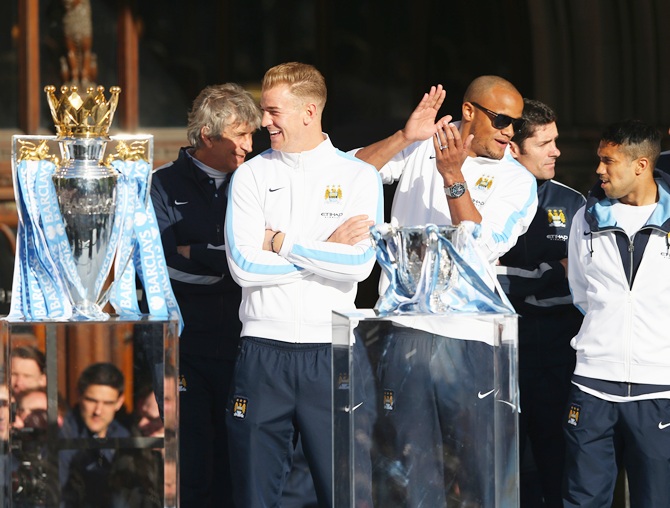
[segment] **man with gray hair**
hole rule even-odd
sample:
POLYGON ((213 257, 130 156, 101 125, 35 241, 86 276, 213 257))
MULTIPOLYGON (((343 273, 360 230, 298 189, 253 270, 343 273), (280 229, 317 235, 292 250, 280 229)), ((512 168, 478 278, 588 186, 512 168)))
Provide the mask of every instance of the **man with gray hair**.
POLYGON ((180 423, 181 507, 232 507, 230 479, 225 420, 225 409, 241 328, 238 312, 241 300, 241 290, 229 275, 224 246, 224 222, 230 176, 252 151, 252 135, 260 126, 260 111, 250 94, 237 84, 227 84, 205 87, 195 100, 188 118, 187 136, 191 146, 181 149, 177 160, 157 169, 153 175, 151 195, 159 226, 172 286, 183 316, 184 328, 180 338, 180 423))

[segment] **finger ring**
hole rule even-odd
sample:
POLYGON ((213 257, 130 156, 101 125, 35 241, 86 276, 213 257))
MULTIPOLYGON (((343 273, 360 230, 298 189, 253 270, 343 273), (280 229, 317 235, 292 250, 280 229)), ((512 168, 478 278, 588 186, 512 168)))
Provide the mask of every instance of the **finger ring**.
POLYGON ((447 149, 447 145, 440 145, 439 148, 441 151, 445 149, 446 147, 447 149))

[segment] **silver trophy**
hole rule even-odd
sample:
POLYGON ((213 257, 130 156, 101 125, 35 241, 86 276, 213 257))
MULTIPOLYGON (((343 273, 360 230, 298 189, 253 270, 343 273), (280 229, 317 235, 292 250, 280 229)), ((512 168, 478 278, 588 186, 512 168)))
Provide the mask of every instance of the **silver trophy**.
POLYGON ((500 286, 489 262, 482 253, 476 242, 481 230, 481 225, 468 221, 463 221, 457 226, 440 226, 429 224, 422 226, 398 226, 390 224, 382 224, 371 227, 371 235, 376 247, 378 261, 388 281, 388 286, 376 304, 375 309, 379 315, 406 314, 438 314, 456 312, 515 312, 500 286))
POLYGON ((116 171, 101 164, 107 140, 98 138, 67 138, 59 142, 64 161, 56 170, 52 178, 71 251, 73 260, 82 288, 78 288, 73 282, 68 280, 68 285, 75 310, 84 315, 94 315, 101 312, 101 285, 98 281, 110 267, 104 267, 110 248, 116 247, 110 244, 116 211, 116 190, 118 175, 116 171))
POLYGON ((121 257, 118 248, 126 233, 126 220, 132 225, 132 209, 127 207, 129 190, 122 192, 124 198, 120 204, 119 187, 120 172, 112 166, 115 161, 145 161, 151 165, 152 136, 109 136, 108 132, 117 105, 120 87, 110 87, 110 100, 105 99, 103 87, 89 88, 83 94, 74 86, 63 86, 57 98, 55 86, 46 86, 45 90, 58 136, 31 136, 15 137, 15 190, 20 199, 19 213, 23 233, 28 238, 20 255, 33 260, 26 263, 32 268, 21 274, 25 294, 34 287, 45 296, 26 300, 33 308, 40 307, 42 299, 47 308, 46 315, 59 306, 53 290, 63 291, 71 304, 73 319, 108 319, 104 310, 112 284, 110 274, 113 266, 127 266, 132 256, 132 248, 127 248, 121 257), (117 152, 105 158, 105 149, 111 140, 117 152), (60 152, 61 160, 49 153, 56 143, 60 152), (54 185, 46 185, 46 174, 54 185), (52 206, 56 206, 60 213, 53 213, 52 206))
POLYGON ((389 305, 396 307, 400 311, 408 312, 415 309, 436 313, 446 312, 449 304, 442 297, 457 281, 458 273, 454 266, 449 247, 457 232, 457 228, 453 226, 438 226, 434 225, 403 227, 385 224, 372 227, 371 233, 377 249, 377 257, 389 280, 389 287, 385 296, 389 301, 380 301, 377 306, 382 309, 389 305))

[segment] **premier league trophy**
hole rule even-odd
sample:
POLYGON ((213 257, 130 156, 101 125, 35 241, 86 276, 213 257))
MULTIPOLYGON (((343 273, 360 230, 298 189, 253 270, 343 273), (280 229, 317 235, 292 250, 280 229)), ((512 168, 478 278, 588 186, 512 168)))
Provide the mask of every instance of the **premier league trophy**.
POLYGON ((431 314, 441 314, 449 312, 515 312, 502 291, 496 292, 497 280, 488 263, 480 254, 475 242, 480 225, 470 222, 465 222, 458 226, 438 226, 431 224, 424 226, 397 226, 390 224, 382 224, 371 228, 371 234, 377 249, 377 258, 388 281, 388 288, 379 300, 375 309, 379 315, 424 313, 431 314))
POLYGON ((102 310, 108 300, 120 316, 139 315, 135 286, 136 271, 144 283, 150 313, 164 317, 179 313, 170 285, 155 217, 149 196, 153 143, 153 135, 109 137, 109 130, 121 91, 119 87, 110 87, 111 98, 106 99, 103 87, 89 88, 83 94, 74 86, 63 86, 57 98, 55 86, 46 86, 45 91, 58 136, 13 136, 13 177, 19 217, 17 257, 10 318, 46 319, 104 320, 109 316, 102 310), (104 159, 105 149, 111 141, 117 151, 104 159), (58 144, 61 160, 50 153, 54 144, 58 144))

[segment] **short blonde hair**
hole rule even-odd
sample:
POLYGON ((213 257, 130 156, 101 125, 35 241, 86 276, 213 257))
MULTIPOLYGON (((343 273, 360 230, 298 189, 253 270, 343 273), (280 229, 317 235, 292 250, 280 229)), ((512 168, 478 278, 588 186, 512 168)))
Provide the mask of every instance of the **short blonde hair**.
POLYGON ((327 90, 324 77, 314 66, 307 64, 296 62, 288 62, 270 68, 265 74, 262 84, 262 91, 268 90, 280 85, 287 85, 291 94, 300 99, 305 100, 315 100, 320 112, 324 109, 327 98, 327 90))

